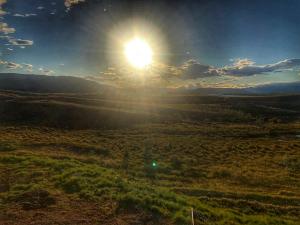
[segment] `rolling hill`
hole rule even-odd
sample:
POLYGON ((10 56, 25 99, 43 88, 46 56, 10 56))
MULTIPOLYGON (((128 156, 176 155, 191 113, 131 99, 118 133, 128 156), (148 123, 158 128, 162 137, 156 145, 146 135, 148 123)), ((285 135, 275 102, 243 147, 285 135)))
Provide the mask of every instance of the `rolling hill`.
POLYGON ((103 91, 106 87, 95 82, 87 80, 82 78, 69 76, 56 76, 36 75, 26 74, 4 73, 0 73, 0 89, 5 90, 10 90, 31 92, 48 93, 76 93, 99 92, 103 91))
MULTIPOLYGON (((101 84, 93 81, 78 77, 68 76, 51 76, 27 74, 5 73, 0 73, 0 90, 7 90, 31 92, 44 93, 95 93, 110 94, 116 92, 117 89, 110 86, 101 84)), ((191 89, 187 88, 169 89, 148 89, 148 93, 163 93, 167 92, 171 93, 211 95, 260 95, 283 94, 300 94, 300 82, 293 82, 291 83, 276 83, 263 85, 259 85, 254 87, 242 88, 197 88, 191 89)), ((133 92, 136 90, 130 90, 124 89, 123 92, 133 92)), ((147 93, 147 90, 143 90, 144 93, 147 93)))

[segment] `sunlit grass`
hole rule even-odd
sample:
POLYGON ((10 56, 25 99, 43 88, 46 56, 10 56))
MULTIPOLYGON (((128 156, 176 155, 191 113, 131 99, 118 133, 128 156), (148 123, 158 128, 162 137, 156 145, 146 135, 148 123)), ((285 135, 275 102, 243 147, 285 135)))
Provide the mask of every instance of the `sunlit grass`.
POLYGON ((131 209, 140 211, 181 224, 189 224, 191 207, 196 211, 196 222, 201 223, 202 219, 208 224, 247 224, 297 224, 300 198, 299 185, 299 140, 295 138, 287 141, 276 140, 265 135, 271 130, 282 133, 289 130, 287 125, 271 125, 264 130, 252 125, 235 125, 229 124, 201 125, 179 124, 170 125, 145 125, 125 130, 103 131, 91 130, 69 131, 44 128, 22 127, 1 127, 0 132, 5 137, 0 144, 0 170, 1 174, 0 197, 1 208, 16 202, 22 205, 24 198, 32 201, 36 205, 25 207, 56 207, 61 198, 77 199, 94 202, 117 202, 116 214, 131 209), (43 193, 44 198, 49 206, 30 198, 38 193, 43 193), (152 162, 158 163, 153 167, 152 162))

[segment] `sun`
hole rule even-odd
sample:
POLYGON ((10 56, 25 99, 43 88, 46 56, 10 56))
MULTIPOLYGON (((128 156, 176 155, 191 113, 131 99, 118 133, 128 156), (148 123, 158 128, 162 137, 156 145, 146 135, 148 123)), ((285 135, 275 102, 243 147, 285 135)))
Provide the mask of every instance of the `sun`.
POLYGON ((149 44, 145 41, 139 38, 135 38, 127 43, 126 43, 124 51, 126 57, 130 64, 136 68, 141 69, 145 68, 146 67, 152 63, 152 57, 153 53, 151 48, 149 44))

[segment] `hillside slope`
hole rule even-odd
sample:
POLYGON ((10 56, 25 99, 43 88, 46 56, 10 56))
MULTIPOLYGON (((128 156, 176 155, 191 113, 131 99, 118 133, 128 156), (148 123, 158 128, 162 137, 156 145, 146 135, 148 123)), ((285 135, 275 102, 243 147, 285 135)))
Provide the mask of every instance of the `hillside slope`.
POLYGON ((67 76, 57 76, 35 75, 26 74, 4 73, 0 73, 0 89, 5 90, 26 91, 30 92, 53 93, 84 93, 99 92, 103 91, 106 87, 95 82, 84 79, 83 78, 67 76))

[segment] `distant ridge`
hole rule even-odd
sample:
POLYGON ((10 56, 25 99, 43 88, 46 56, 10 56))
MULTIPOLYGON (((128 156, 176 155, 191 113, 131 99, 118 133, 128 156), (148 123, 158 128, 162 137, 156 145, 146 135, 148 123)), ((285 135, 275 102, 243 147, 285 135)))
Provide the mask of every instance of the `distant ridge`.
POLYGON ((213 95, 271 95, 276 94, 280 95, 291 94, 300 94, 300 80, 299 82, 283 83, 275 83, 271 84, 259 85, 254 87, 242 88, 204 88, 206 87, 200 88, 196 88, 192 89, 184 88, 179 89, 180 91, 181 92, 186 93, 201 94, 206 95, 204 94, 213 95))
MULTIPOLYGON (((104 93, 112 90, 117 91, 113 87, 97 83, 97 82, 78 77, 68 76, 56 76, 38 75, 28 74, 6 73, 0 73, 0 90, 6 90, 30 92, 45 93, 104 93)), ((187 88, 169 89, 156 88, 154 92, 153 88, 139 90, 145 92, 149 91, 152 93, 163 93, 168 90, 172 93, 175 92, 185 94, 217 95, 261 95, 280 94, 278 95, 287 94, 300 94, 300 82, 282 83, 278 83, 259 85, 254 87, 242 88, 195 88, 191 89, 187 88)), ((124 89, 122 90, 126 92, 130 92, 130 90, 124 89)))
POLYGON ((55 76, 39 75, 27 74, 5 73, 0 73, 0 90, 8 90, 29 92, 50 93, 83 93, 100 92, 105 90, 106 86, 96 83, 96 82, 77 77, 67 76, 55 76))
POLYGON ((283 83, 277 83, 262 85, 257 86, 257 87, 246 88, 245 91, 249 93, 268 94, 299 94, 300 92, 300 80, 299 82, 283 83))

